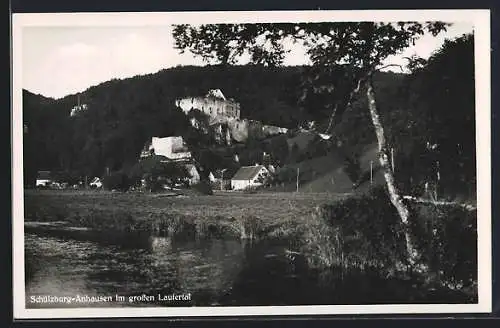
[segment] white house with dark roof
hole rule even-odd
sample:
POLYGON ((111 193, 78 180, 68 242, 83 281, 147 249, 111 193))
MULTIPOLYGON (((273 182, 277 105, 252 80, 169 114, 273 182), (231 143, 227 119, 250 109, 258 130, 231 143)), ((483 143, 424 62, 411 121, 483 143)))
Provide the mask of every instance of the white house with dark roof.
POLYGON ((38 171, 36 181, 36 186, 38 187, 49 186, 53 181, 52 177, 51 176, 51 172, 49 171, 38 171))
POLYGON ((269 171, 265 166, 261 165, 256 165, 254 166, 244 166, 240 167, 238 171, 234 175, 231 180, 231 188, 234 190, 243 190, 250 187, 254 187, 261 186, 265 180, 269 175, 269 171))
POLYGON ((189 184, 192 185, 196 184, 200 182, 200 175, 198 171, 198 170, 194 164, 185 164, 185 167, 189 175, 189 184))

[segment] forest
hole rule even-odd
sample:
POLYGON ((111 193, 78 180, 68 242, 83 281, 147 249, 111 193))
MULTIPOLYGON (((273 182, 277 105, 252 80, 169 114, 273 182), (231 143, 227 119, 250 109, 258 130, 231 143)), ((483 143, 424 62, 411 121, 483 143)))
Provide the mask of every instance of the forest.
MULTIPOLYGON (((114 79, 89 88, 79 94, 69 95, 60 99, 52 99, 23 90, 24 155, 25 186, 33 186, 37 171, 48 170, 62 173, 69 182, 79 181, 84 176, 102 176, 108 172, 128 172, 133 169, 146 142, 153 136, 183 135, 190 140, 192 151, 204 157, 204 165, 216 167, 220 159, 205 151, 210 145, 200 145, 186 115, 174 105, 175 98, 204 95, 209 89, 218 88, 227 96, 241 103, 241 117, 296 130, 314 123, 314 130, 323 133, 327 128, 334 95, 319 95, 304 97, 304 91, 309 87, 308 81, 314 66, 276 67, 255 64, 239 66, 223 64, 202 67, 181 66, 163 70, 156 73, 124 79, 114 79), (75 116, 70 116, 70 110, 79 102, 87 104, 88 110, 75 116)), ((442 182, 451 188, 470 189, 475 187, 475 133, 474 44, 472 34, 448 41, 428 59, 413 67, 411 73, 376 72, 373 79, 378 105, 389 143, 399 150, 397 180, 402 181, 430 175, 438 162, 440 166, 442 182)), ((368 111, 362 110, 368 106, 364 96, 365 90, 360 91, 346 108, 342 119, 334 124, 331 132, 355 160, 364 146, 377 142, 368 111)), ((273 147, 266 143, 256 143, 247 147, 279 153, 282 165, 294 159, 281 149, 285 143, 277 141, 273 147)))

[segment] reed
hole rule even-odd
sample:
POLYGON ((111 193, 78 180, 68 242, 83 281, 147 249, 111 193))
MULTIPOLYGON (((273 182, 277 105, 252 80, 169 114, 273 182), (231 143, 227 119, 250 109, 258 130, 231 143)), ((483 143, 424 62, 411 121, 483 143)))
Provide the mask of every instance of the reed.
POLYGON ((434 283, 454 289, 473 288, 477 285, 477 243, 476 212, 459 205, 410 204, 413 215, 411 231, 417 242, 417 246, 422 254, 422 262, 429 266, 431 272, 429 276, 417 277, 407 264, 404 237, 397 214, 389 202, 383 189, 378 189, 363 197, 353 198, 330 205, 318 207, 312 216, 304 234, 303 252, 307 255, 309 265, 313 268, 332 268, 344 274, 356 271, 362 272, 375 270, 380 275, 387 277, 414 278, 426 284, 431 276, 434 283))

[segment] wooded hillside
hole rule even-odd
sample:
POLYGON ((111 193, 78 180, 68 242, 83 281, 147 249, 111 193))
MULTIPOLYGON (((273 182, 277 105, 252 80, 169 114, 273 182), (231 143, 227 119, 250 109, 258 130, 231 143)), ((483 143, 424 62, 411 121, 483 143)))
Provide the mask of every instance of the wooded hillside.
MULTIPOLYGON (((232 66, 219 65, 202 67, 175 67, 152 74, 120 80, 111 80, 85 90, 79 96, 81 103, 87 104, 89 110, 70 118, 70 110, 78 103, 78 95, 69 95, 61 99, 51 99, 23 90, 23 121, 27 128, 24 141, 25 184, 33 186, 36 170, 64 171, 76 178, 83 175, 102 176, 108 167, 110 171, 126 170, 134 165, 144 144, 153 136, 186 135, 191 128, 186 116, 174 104, 175 98, 204 95, 209 89, 218 88, 228 97, 241 102, 241 117, 292 129, 296 129, 314 120, 317 132, 322 132, 327 123, 324 108, 325 99, 302 101, 301 97, 306 67, 288 67, 268 68, 260 65, 232 66)), ((433 165, 441 158, 442 178, 463 186, 475 179, 475 157, 473 40, 471 36, 454 41, 450 41, 423 66, 410 75, 391 73, 377 73, 374 78, 374 84, 389 143, 396 147, 398 180, 405 181, 433 174, 433 165), (428 143, 441 145, 439 151, 432 153, 426 148, 428 143), (447 178, 445 172, 453 172, 447 178)), ((376 139, 367 110, 358 110, 367 106, 364 97, 358 97, 346 111, 342 120, 332 130, 336 142, 340 143, 349 158, 359 158, 367 145, 373 144, 376 139)), ((288 154, 281 153, 280 158, 286 162, 288 154)), ((258 142, 253 148, 261 147, 258 142)))

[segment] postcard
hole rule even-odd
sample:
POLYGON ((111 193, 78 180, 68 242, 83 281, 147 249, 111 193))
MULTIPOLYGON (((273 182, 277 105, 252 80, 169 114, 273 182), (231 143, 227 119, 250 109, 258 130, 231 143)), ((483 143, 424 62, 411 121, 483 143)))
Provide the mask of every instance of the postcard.
POLYGON ((301 11, 50 13, 15 13, 12 17, 12 160, 14 319, 53 318, 190 317, 488 313, 491 309, 490 21, 489 10, 317 10, 301 11))

